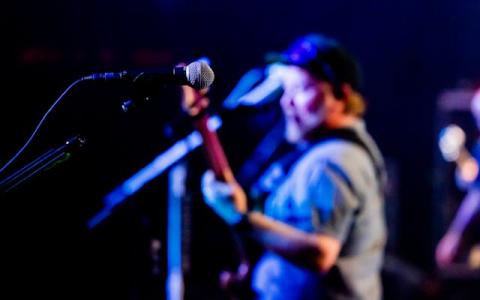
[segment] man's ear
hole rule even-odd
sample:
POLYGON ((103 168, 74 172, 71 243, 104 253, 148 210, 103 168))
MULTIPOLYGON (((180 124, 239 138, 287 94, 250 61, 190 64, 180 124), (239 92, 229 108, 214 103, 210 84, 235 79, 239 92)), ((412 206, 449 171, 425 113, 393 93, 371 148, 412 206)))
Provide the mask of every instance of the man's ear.
POLYGON ((342 94, 343 92, 343 97, 342 102, 345 103, 345 112, 359 117, 363 116, 366 109, 366 104, 364 99, 361 94, 357 91, 353 89, 351 85, 347 83, 343 83, 341 86, 342 94))

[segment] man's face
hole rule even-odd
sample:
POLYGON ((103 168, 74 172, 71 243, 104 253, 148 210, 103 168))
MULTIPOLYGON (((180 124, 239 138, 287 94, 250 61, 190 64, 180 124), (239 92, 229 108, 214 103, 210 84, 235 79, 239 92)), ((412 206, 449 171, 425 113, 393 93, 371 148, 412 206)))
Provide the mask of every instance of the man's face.
POLYGON ((286 127, 285 138, 291 143, 297 143, 307 138, 307 135, 320 126, 327 119, 337 101, 334 97, 330 83, 320 81, 315 78, 307 71, 297 66, 285 66, 286 70, 282 76, 282 84, 284 89, 284 93, 280 101, 286 121, 286 127))

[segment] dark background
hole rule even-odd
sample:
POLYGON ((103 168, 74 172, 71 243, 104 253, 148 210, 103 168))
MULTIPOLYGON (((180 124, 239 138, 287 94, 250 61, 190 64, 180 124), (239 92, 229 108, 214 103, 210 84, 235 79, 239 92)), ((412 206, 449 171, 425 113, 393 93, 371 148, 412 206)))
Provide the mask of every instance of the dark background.
MULTIPOLYGON (((434 247, 449 222, 437 186, 445 182, 444 165, 439 165, 435 139, 439 128, 437 99, 444 90, 477 81, 480 76, 480 1, 398 1, 226 1, 169 0, 107 1, 35 1, 7 2, 2 5, 2 91, 0 115, 0 162, 5 162, 21 147, 47 109, 70 83, 89 73, 156 66, 170 66, 202 56, 210 58, 216 78, 209 95, 217 109, 245 71, 263 64, 263 56, 269 51, 283 49, 294 37, 311 32, 320 32, 336 38, 359 60, 364 76, 363 91, 370 105, 366 119, 369 128, 389 163, 394 188, 389 196, 390 254, 395 269, 405 269, 410 280, 415 273, 420 279, 410 285, 412 292, 424 295, 417 283, 435 276, 434 247)), ((8 279, 6 286, 18 299, 25 295, 43 295, 60 298, 155 299, 164 297, 166 253, 166 176, 160 176, 121 206, 110 219, 94 230, 86 230, 85 222, 102 207, 102 197, 191 130, 191 126, 179 107, 177 88, 163 88, 153 101, 128 114, 120 112, 120 103, 131 91, 120 83, 83 83, 74 87, 52 113, 31 145, 6 174, 77 134, 84 135, 88 143, 68 161, 34 178, 10 195, 2 195, 1 207, 3 244, 2 267, 8 279), (161 240, 159 268, 163 271, 152 275, 151 240, 161 240)), ((222 267, 236 265, 229 257, 232 251, 227 228, 197 199, 193 199, 193 237, 187 291, 196 299, 223 297, 216 285, 217 274, 222 267)), ((238 114, 224 111, 224 127, 220 134, 236 171, 266 128, 254 122, 266 111, 239 110, 238 114)), ((198 150, 187 159, 190 166, 189 184, 194 191, 205 165, 198 150)), ((387 292, 402 289, 393 283, 387 292)))

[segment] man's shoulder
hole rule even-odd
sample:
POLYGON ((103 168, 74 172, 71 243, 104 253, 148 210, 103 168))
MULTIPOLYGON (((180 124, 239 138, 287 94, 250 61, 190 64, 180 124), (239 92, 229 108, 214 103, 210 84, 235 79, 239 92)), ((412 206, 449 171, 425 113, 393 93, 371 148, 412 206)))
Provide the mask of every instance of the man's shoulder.
POLYGON ((312 163, 317 162, 327 162, 339 164, 340 166, 347 165, 355 165, 367 163, 369 159, 368 153, 360 146, 350 141, 337 138, 333 138, 317 143, 308 150, 302 158, 302 160, 312 163))
POLYGON ((304 172, 311 174, 313 178, 324 172, 331 172, 346 182, 349 187, 355 187, 354 190, 363 190, 363 186, 370 186, 377 181, 376 171, 371 159, 366 151, 361 147, 355 143, 340 139, 330 139, 315 145, 310 149, 305 154, 298 162, 297 167, 304 172))

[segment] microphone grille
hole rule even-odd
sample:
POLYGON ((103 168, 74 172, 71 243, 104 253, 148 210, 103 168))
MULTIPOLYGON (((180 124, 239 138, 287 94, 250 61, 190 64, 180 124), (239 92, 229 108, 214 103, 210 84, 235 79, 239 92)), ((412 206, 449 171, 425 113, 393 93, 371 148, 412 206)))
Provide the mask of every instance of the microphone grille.
POLYGON ((186 68, 186 74, 187 80, 192 87, 196 89, 203 89, 209 87, 213 82, 215 76, 213 71, 207 63, 202 61, 196 61, 189 64, 186 68))

